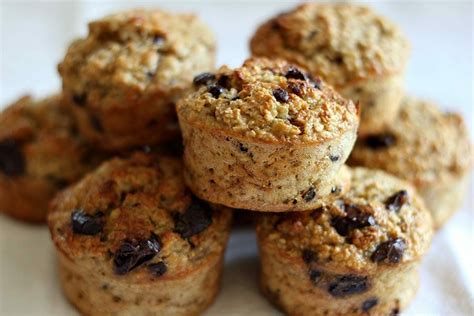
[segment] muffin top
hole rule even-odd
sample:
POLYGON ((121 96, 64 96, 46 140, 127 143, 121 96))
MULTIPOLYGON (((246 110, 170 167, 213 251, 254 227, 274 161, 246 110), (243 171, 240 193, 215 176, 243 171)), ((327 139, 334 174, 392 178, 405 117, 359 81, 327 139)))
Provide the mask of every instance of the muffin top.
POLYGON ((77 179, 96 165, 97 165, 102 155, 93 152, 83 141, 77 133, 74 122, 67 109, 62 103, 60 95, 55 95, 42 100, 36 101, 29 96, 24 96, 6 108, 0 115, 0 176, 5 176, 13 179, 17 177, 26 177, 48 181, 54 186, 60 188, 77 179))
POLYGON ((314 211, 289 213, 262 217, 258 225, 258 234, 268 246, 275 247, 283 257, 290 257, 302 263, 311 263, 337 273, 372 273, 382 266, 388 266, 406 263, 416 260, 426 252, 430 244, 432 233, 432 220, 422 201, 409 184, 383 172, 355 167, 352 171, 352 188, 340 199, 314 211))
POLYGON ((326 4, 308 3, 299 6, 288 12, 276 16, 259 27, 252 39, 250 44, 252 53, 257 56, 280 57, 305 67, 312 73, 320 76, 329 83, 337 88, 341 87, 361 79, 398 72, 404 69, 409 54, 409 43, 399 29, 392 23, 377 14, 367 7, 353 4, 326 4))
POLYGON ((212 129, 213 132, 270 143, 285 142, 292 143, 319 142, 333 138, 350 129, 355 129, 358 125, 358 109, 352 102, 344 99, 329 86, 317 78, 313 78, 300 69, 282 60, 271 61, 265 58, 253 58, 245 61, 242 67, 233 69, 223 66, 215 73, 204 73, 194 78, 195 92, 180 100, 177 106, 178 118, 198 128, 212 129))
POLYGON ((417 185, 441 181, 447 177, 463 175, 472 165, 472 148, 466 127, 461 116, 454 113, 444 113, 435 105, 429 102, 406 96, 402 103, 401 109, 395 121, 382 133, 368 136, 358 140, 350 158, 351 163, 381 169, 407 180, 417 185))
POLYGON ((212 68, 215 49, 215 40, 209 28, 194 15, 186 14, 173 14, 158 10, 133 10, 110 15, 89 23, 89 33, 87 37, 75 41, 71 44, 63 61, 59 64, 58 68, 63 80, 63 87, 73 94, 72 101, 78 105, 92 104, 96 106, 112 106, 121 101, 162 93, 173 93, 173 89, 179 89, 190 84, 194 75, 206 69, 212 68))
POLYGON ((175 158, 137 152, 129 158, 115 158, 104 163, 95 171, 87 176, 76 185, 64 191, 52 201, 48 221, 54 243, 60 252, 72 261, 84 267, 112 276, 127 276, 136 282, 145 282, 159 277, 170 278, 190 270, 196 269, 212 255, 223 250, 226 238, 231 215, 229 210, 212 206, 194 197, 184 186, 181 161, 175 158))

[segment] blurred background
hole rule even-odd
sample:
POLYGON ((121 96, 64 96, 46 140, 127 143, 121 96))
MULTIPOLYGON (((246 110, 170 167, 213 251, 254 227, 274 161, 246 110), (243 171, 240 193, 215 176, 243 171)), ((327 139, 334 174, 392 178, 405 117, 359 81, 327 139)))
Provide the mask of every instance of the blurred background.
MULTIPOLYGON (((118 10, 135 7, 159 7, 173 11, 196 12, 214 29, 218 42, 218 64, 239 65, 248 54, 248 40, 258 24, 276 13, 292 7, 298 1, 139 1, 0 1, 1 32, 0 51, 0 108, 26 92, 41 97, 60 89, 60 82, 56 68, 72 39, 87 34, 87 21, 118 10)), ((474 140, 473 87, 473 5, 471 1, 382 1, 365 2, 400 25, 412 42, 412 54, 407 73, 406 88, 408 93, 435 101, 444 109, 462 112, 474 140)), ((0 315, 71 315, 72 311, 60 294, 56 281, 49 235, 45 227, 29 227, 0 217, 0 315)), ((421 289, 417 299, 406 314, 413 315, 474 315, 474 300, 473 217, 474 194, 471 181, 470 195, 463 208, 434 240, 432 248, 424 263, 421 289)), ((254 280, 257 257, 254 237, 251 232, 238 232, 232 237, 227 257, 228 264, 222 294, 209 312, 210 315, 272 315, 276 313, 258 294, 254 280)))

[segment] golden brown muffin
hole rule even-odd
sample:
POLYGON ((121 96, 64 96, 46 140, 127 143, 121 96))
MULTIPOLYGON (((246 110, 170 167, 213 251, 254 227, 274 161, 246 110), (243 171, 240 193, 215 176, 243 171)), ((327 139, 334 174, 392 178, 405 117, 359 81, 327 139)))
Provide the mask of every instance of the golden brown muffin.
POLYGON ((361 104, 360 134, 365 134, 378 131, 395 118, 401 99, 403 87, 403 77, 409 51, 409 42, 396 26, 367 7, 353 4, 326 4, 308 3, 299 6, 292 10, 274 17, 259 27, 251 41, 251 51, 255 56, 280 57, 308 69, 313 75, 318 76, 333 86, 345 97, 361 104))
POLYGON ((78 120, 81 133, 89 140, 102 149, 115 151, 143 145, 153 145, 180 136, 174 106, 175 101, 182 95, 189 90, 192 79, 197 73, 214 68, 215 41, 211 30, 193 14, 173 14, 158 10, 132 10, 110 15, 89 24, 89 33, 87 37, 73 42, 69 48, 65 57, 58 67, 63 81, 63 88, 66 99, 73 109, 78 120))
POLYGON ((422 200, 408 183, 380 171, 356 168, 352 170, 352 185, 350 191, 339 200, 310 212, 296 212, 279 215, 262 215, 256 227, 261 255, 261 287, 266 297, 289 315, 394 315, 407 306, 414 296, 418 286, 418 267, 422 256, 427 252, 433 233, 431 217, 422 200))
POLYGON ((92 315, 197 315, 210 305, 218 292, 224 251, 230 228, 231 210, 211 205, 192 196, 183 184, 181 161, 175 158, 137 153, 128 159, 115 158, 104 163, 94 172, 88 175, 76 185, 64 191, 53 200, 48 218, 49 228, 59 256, 59 271, 62 285, 67 297, 83 314, 92 315))
POLYGON ((353 103, 342 98, 329 86, 320 80, 309 76, 296 67, 281 60, 273 61, 266 59, 255 58, 245 61, 242 67, 233 69, 223 66, 215 73, 205 73, 195 77, 196 91, 179 101, 177 107, 179 122, 183 133, 185 170, 185 181, 194 193, 202 199, 231 207, 259 211, 282 211, 310 209, 319 205, 327 198, 332 198, 344 191, 348 183, 346 173, 341 169, 355 141, 358 119, 357 108, 353 103))
POLYGON ((381 133, 369 135, 358 140, 349 160, 351 164, 381 169, 386 171, 410 182, 416 187, 432 214, 436 228, 440 228, 461 205, 467 191, 469 175, 472 165, 472 149, 467 130, 461 116, 454 113, 444 113, 435 105, 429 102, 406 96, 403 101, 401 110, 394 122, 381 133))
POLYGON ((33 222, 45 222, 48 203, 55 193, 79 178, 99 164, 103 156, 91 150, 78 135, 72 117, 67 109, 60 101, 60 96, 54 96, 37 101, 28 96, 24 96, 6 108, 0 115, 0 211, 18 219, 33 222))

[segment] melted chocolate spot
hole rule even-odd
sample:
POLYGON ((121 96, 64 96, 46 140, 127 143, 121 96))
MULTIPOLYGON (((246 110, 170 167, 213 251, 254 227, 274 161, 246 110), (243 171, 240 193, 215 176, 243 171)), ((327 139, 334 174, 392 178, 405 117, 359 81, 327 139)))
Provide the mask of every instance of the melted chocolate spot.
POLYGON ((196 85, 206 85, 210 82, 215 80, 215 78, 216 78, 214 74, 209 72, 205 72, 200 74, 195 77, 194 76, 193 83, 196 85))
POLYGON ((248 153, 248 148, 244 145, 241 143, 239 143, 239 150, 246 153, 247 151, 248 153))
POLYGON ((229 88, 230 84, 230 77, 227 75, 224 74, 220 76, 217 81, 217 84, 225 88, 229 88))
POLYGON ((104 224, 104 217, 103 219, 104 214, 101 212, 97 212, 96 214, 92 215, 85 213, 82 209, 76 210, 72 212, 71 217, 72 229, 75 234, 88 235, 95 235, 102 232, 104 224))
POLYGON ((278 88, 273 91, 273 95, 276 99, 278 101, 284 103, 288 102, 289 98, 289 97, 288 93, 284 90, 280 88, 278 88))
POLYGON ((15 140, 8 139, 0 142, 0 171, 4 173, 7 176, 13 177, 14 176, 18 176, 24 173, 26 164, 24 156, 19 145, 15 140))
POLYGON ((393 134, 385 133, 387 134, 373 135, 369 136, 365 138, 364 142, 366 146, 372 149, 382 149, 387 148, 395 144, 396 140, 395 136, 393 134))
POLYGON ((119 248, 115 253, 113 260, 115 271, 118 275, 123 275, 129 272, 138 267, 144 263, 150 260, 160 251, 161 247, 160 242, 158 236, 152 234, 149 239, 136 242, 125 240, 119 248))
POLYGON ((305 75, 302 71, 295 67, 290 67, 287 72, 285 76, 288 79, 307 80, 305 75))
POLYGON ((209 93, 211 93, 214 98, 218 98, 224 91, 225 89, 222 87, 218 85, 210 85, 208 89, 209 93))
POLYGON ((362 310, 363 312, 367 312, 371 310, 372 308, 378 304, 378 298, 374 297, 372 298, 370 298, 363 302, 362 306, 362 310))
POLYGON ((404 239, 400 238, 395 238, 397 239, 392 239, 382 243, 378 245, 376 249, 373 253, 371 257, 372 261, 379 263, 380 262, 384 262, 388 263, 395 264, 400 262, 403 256, 403 254, 406 248, 406 243, 404 239))
POLYGON ((162 276, 167 271, 167 267, 165 263, 166 262, 160 261, 162 262, 154 263, 150 264, 147 266, 150 272, 153 276, 158 277, 162 276))
POLYGON ((317 284, 319 281, 321 277, 322 273, 319 271, 314 269, 310 269, 308 273, 309 277, 313 284, 317 284))
POLYGON ((335 162, 339 160, 341 158, 337 155, 330 155, 329 157, 332 162, 335 162))
POLYGON ((365 292, 369 287, 368 278, 364 276, 348 275, 338 276, 334 281, 329 284, 328 288, 328 292, 335 297, 343 297, 360 293, 365 292))
POLYGON ((337 217, 332 220, 332 225, 341 236, 347 236, 351 230, 356 229, 360 229, 369 226, 375 225, 375 219, 371 213, 365 212, 363 207, 351 204, 344 204, 344 209, 346 213, 346 217, 337 217))
POLYGON ((181 235, 182 238, 187 239, 206 230, 212 223, 212 211, 209 205, 205 202, 194 197, 191 204, 188 208, 185 213, 176 213, 174 217, 175 227, 175 232, 181 235))
POLYGON ((386 207, 389 211, 398 212, 399 212, 403 205, 408 202, 408 192, 405 190, 400 190, 388 198, 385 202, 386 207))
POLYGON ((315 188, 311 187, 303 194, 303 199, 307 202, 309 202, 313 200, 316 196, 315 188))

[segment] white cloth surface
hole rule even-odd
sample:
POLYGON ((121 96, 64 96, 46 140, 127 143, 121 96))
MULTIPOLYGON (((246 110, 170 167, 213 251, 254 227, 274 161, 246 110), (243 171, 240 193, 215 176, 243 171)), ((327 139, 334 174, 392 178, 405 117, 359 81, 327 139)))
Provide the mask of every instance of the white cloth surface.
MULTIPOLYGON (((95 2, 69 1, 55 2, 15 1, 1 1, 0 94, 0 104, 4 105, 27 91, 39 96, 44 96, 60 88, 56 67, 70 41, 86 32, 86 21, 125 7, 143 7, 158 6, 172 10, 198 12, 214 29, 219 43, 218 64, 238 65, 248 55, 247 42, 257 24, 273 14, 291 6, 295 2, 255 1, 187 1, 121 2, 113 1, 95 2)), ((472 2, 404 2, 378 2, 369 4, 400 24, 411 40, 413 51, 407 74, 407 92, 436 101, 444 108, 461 112, 467 121, 473 140, 472 59, 473 42, 472 25, 472 2)), ((46 227, 25 225, 0 215, 0 315, 75 315, 75 311, 62 296, 56 274, 54 250, 46 227)), ((431 249, 423 262, 421 272, 421 286, 417 297, 404 315, 474 315, 473 204, 474 194, 472 182, 465 205, 434 238, 431 249)), ((233 233, 227 250, 222 292, 205 315, 278 315, 279 313, 260 296, 256 283, 258 259, 254 233, 250 230, 238 230, 233 233)))

